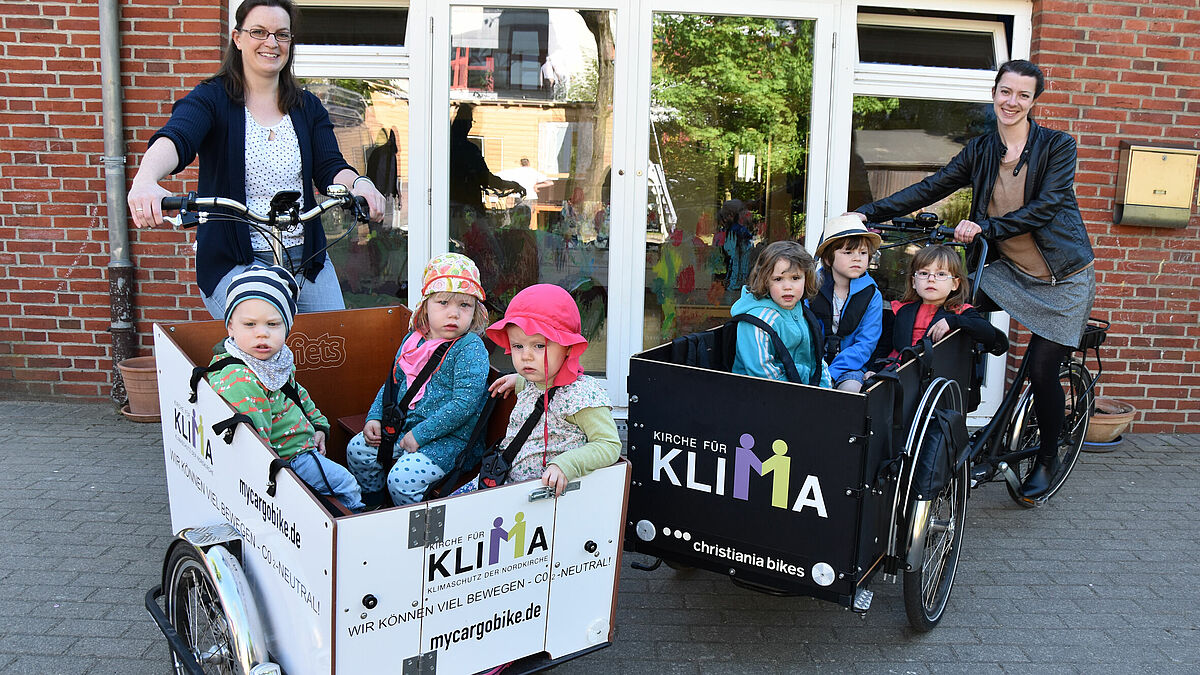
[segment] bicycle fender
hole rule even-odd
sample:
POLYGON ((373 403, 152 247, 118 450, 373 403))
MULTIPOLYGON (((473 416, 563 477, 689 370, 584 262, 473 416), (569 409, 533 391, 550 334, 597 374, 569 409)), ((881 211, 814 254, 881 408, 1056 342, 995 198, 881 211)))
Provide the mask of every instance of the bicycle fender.
POLYGON ((248 673, 251 668, 268 660, 265 625, 244 571, 238 559, 225 544, 232 542, 240 542, 240 534, 230 525, 218 525, 206 527, 186 529, 179 533, 177 545, 191 546, 198 552, 205 565, 226 615, 237 662, 248 673))

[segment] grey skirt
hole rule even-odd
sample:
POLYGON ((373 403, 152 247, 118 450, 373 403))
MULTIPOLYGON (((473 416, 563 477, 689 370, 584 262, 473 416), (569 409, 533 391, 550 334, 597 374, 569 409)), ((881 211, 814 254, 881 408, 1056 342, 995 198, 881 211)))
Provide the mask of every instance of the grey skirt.
POLYGON ((985 267, 980 284, 981 289, 998 305, 1037 336, 1067 346, 1078 346, 1092 308, 1095 297, 1095 271, 1091 266, 1055 284, 1027 275, 1005 260, 998 260, 985 267))

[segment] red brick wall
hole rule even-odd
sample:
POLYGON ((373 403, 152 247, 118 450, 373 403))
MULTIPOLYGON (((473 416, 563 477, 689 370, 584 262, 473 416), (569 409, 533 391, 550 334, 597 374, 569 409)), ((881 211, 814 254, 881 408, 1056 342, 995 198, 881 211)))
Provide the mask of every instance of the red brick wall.
MULTIPOLYGON (((0 395, 105 397, 110 394, 111 346, 107 266, 109 261, 104 169, 98 10, 97 0, 51 1, 0 0, 0 395)), ((131 178, 149 135, 167 118, 172 101, 217 67, 223 23, 222 3, 211 0, 121 0, 121 62, 127 146, 127 176, 131 178)), ((130 256, 137 269, 135 299, 138 331, 143 353, 150 352, 150 326, 154 321, 208 318, 194 291, 189 234, 166 231, 130 232, 130 256)), ((194 183, 193 171, 183 175, 194 183)))
POLYGON ((1045 69, 1050 84, 1035 113, 1048 125, 1068 131, 1077 139, 1079 155, 1075 190, 1095 248, 1098 291, 1095 314, 1111 320, 1113 327, 1104 350, 1106 368, 1100 388, 1101 395, 1127 400, 1141 409, 1135 432, 1200 432, 1200 371, 1195 364, 1200 347, 1200 219, 1196 216, 1195 192, 1190 200, 1193 216, 1185 230, 1113 225, 1120 140, 1175 144, 1200 149, 1200 9, 1195 0, 1084 2, 1044 0, 1034 3, 1032 59, 1045 69))
MULTIPOLYGON (((1048 72, 1051 86, 1038 105, 1038 116, 1049 125, 1070 131, 1079 143, 1078 196, 1096 248, 1099 289, 1096 313, 1113 321, 1101 394, 1131 400, 1144 411, 1135 430, 1200 432, 1200 376, 1188 357, 1200 347, 1200 217, 1181 230, 1112 226, 1119 140, 1162 141, 1200 147, 1200 10, 1194 0, 1087 2, 1041 0, 1034 2, 1033 58, 1048 72)), ((0 395, 73 395, 98 398, 109 396, 111 360, 107 279, 108 243, 104 179, 97 1, 93 0, 32 2, 0 0, 0 395)), ((224 3, 216 0, 121 0, 123 112, 128 145, 127 176, 131 179, 149 135, 167 118, 172 101, 217 67, 224 30, 224 3)), ((149 354, 152 322, 209 318, 195 292, 191 235, 168 230, 130 231, 130 253, 137 270, 135 300, 142 351, 149 354)), ((194 168, 180 177, 194 185, 194 168)), ((178 192, 183 182, 164 184, 178 192)))

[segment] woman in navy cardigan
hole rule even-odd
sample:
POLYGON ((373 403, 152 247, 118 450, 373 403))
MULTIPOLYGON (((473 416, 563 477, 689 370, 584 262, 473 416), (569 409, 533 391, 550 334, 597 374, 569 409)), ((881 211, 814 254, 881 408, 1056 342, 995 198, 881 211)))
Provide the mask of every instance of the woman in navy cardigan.
MULTIPOLYGON (((152 137, 129 192, 128 203, 137 228, 164 224, 160 200, 170 194, 158 184, 166 175, 181 172, 199 155, 199 194, 236 199, 263 213, 276 191, 291 189, 302 192, 304 210, 315 206, 314 190, 340 182, 368 201, 372 220, 382 220, 384 199, 369 179, 360 175, 342 158, 327 111, 313 94, 301 90, 292 70, 292 27, 297 14, 291 0, 247 0, 239 6, 221 69, 175 103, 170 121, 152 137)), ((269 243, 244 224, 217 219, 197 228, 196 276, 206 305, 214 318, 223 318, 226 288, 231 278, 256 262, 272 263, 269 243)), ((326 241, 323 229, 315 221, 284 235, 287 252, 283 263, 300 279, 299 311, 319 311, 345 308, 335 271, 323 251, 326 241)))

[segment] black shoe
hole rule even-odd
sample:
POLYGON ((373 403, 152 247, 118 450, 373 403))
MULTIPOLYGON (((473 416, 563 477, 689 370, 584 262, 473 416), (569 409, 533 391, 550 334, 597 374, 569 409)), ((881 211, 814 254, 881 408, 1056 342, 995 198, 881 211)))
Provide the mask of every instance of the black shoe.
POLYGON ((365 506, 365 510, 375 510, 383 508, 388 508, 393 505, 388 491, 386 489, 375 492, 362 492, 361 497, 365 506))
POLYGON ((1048 491, 1053 474, 1052 467, 1046 463, 1039 461, 1023 483, 1021 487, 1021 493, 1024 498, 1034 499, 1040 497, 1048 491))

